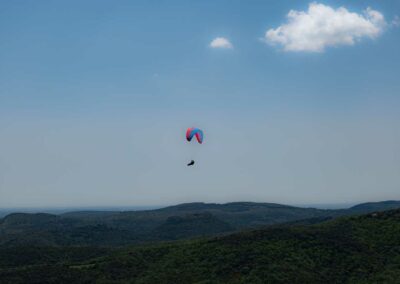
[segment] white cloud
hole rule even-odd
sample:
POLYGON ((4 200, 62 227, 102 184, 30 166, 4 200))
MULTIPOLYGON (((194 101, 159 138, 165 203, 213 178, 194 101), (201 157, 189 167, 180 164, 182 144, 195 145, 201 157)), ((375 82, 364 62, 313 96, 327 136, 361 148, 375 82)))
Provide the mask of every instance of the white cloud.
POLYGON ((395 27, 400 27, 400 20, 399 16, 396 15, 392 21, 392 26, 395 27))
POLYGON ((285 51, 294 51, 323 52, 327 46, 353 45, 362 38, 375 38, 379 36, 387 24, 383 15, 379 12, 370 8, 365 9, 362 14, 351 12, 343 7, 336 9, 326 5, 313 2, 309 4, 308 11, 302 11, 290 10, 287 16, 287 22, 275 29, 270 29, 266 31, 264 40, 271 44, 277 44, 283 46, 285 51))
POLYGON ((233 46, 230 41, 226 38, 222 37, 218 37, 214 39, 213 39, 210 44, 210 47, 215 48, 229 49, 233 48, 233 46))

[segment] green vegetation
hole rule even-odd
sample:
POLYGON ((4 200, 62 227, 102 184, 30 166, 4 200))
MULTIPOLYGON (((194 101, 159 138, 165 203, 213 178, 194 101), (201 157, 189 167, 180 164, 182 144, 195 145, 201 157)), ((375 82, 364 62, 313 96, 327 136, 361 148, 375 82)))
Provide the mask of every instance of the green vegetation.
POLYGON ((344 217, 312 225, 278 225, 256 230, 250 230, 218 237, 123 247, 114 250, 95 248, 40 248, 28 250, 28 258, 25 254, 26 248, 15 247, 11 250, 0 250, 0 283, 7 283, 398 283, 400 276, 400 209, 359 216, 344 217), (10 254, 15 256, 15 260, 8 259, 10 254), (26 262, 25 257, 31 261, 26 262))
POLYGON ((117 246, 150 242, 184 239, 205 236, 212 236, 240 231, 240 230, 284 223, 295 224, 312 224, 345 215, 358 214, 400 207, 400 202, 394 201, 362 204, 346 210, 323 210, 311 208, 302 208, 277 204, 263 203, 240 202, 221 204, 190 203, 154 210, 140 211, 110 212, 94 211, 65 213, 60 215, 46 214, 26 214, 18 213, 9 215, 0 220, 0 246, 71 246, 117 246))

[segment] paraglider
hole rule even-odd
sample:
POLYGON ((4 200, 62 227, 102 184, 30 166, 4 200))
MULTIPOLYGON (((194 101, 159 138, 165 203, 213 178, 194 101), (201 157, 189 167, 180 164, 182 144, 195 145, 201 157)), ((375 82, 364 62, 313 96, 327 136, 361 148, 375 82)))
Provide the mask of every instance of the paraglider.
POLYGON ((195 128, 191 127, 193 128, 188 128, 186 132, 186 138, 189 143, 195 135, 198 142, 198 143, 202 144, 203 140, 203 132, 202 130, 198 128, 195 128))
MULTIPOLYGON (((204 138, 203 132, 201 129, 193 127, 189 128, 188 128, 186 132, 186 138, 188 142, 191 142, 194 136, 195 137, 196 137, 197 142, 200 144, 204 143, 203 142, 203 136, 204 138)), ((191 166, 195 164, 195 161, 192 159, 187 165, 187 166, 191 166)))

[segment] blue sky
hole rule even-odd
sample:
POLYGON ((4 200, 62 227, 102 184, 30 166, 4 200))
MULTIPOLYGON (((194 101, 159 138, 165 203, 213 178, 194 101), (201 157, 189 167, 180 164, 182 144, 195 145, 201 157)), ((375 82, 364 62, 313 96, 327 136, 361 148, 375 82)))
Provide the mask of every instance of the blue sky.
POLYGON ((399 199, 400 143, 400 82, 400 30, 396 18, 400 13, 400 2, 388 1, 322 1, 318 3, 337 12, 340 6, 348 10, 341 15, 357 12, 359 24, 348 21, 350 26, 324 33, 312 31, 299 38, 307 43, 322 42, 323 50, 306 50, 296 42, 297 30, 284 32, 280 37, 293 42, 298 51, 288 50, 287 45, 266 37, 266 32, 288 24, 287 14, 292 10, 308 12, 310 1, 25 1, 0 1, 0 206, 154 205, 193 201, 222 202, 242 200, 289 203, 325 203, 399 199), (184 129, 197 125, 205 131, 205 143, 200 147, 184 142, 184 129), (209 43, 221 36, 231 43, 232 48, 212 48, 209 43), (365 12, 368 7, 384 17, 384 24, 365 12), (185 163, 194 156, 198 161, 196 167, 186 168, 185 163), (356 38, 353 44, 345 44, 348 36, 356 38), (368 21, 379 33, 363 26, 368 21))

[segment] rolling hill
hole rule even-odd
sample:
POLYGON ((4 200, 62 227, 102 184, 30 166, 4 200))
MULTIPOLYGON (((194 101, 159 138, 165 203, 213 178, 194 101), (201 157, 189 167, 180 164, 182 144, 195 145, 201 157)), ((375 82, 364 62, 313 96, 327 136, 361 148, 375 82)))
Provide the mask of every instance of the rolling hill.
POLYGON ((126 247, 111 250, 96 248, 81 248, 82 252, 74 248, 51 248, 45 247, 41 250, 32 248, 26 252, 31 257, 28 263, 19 262, 16 256, 23 257, 22 248, 16 247, 0 251, 0 280, 4 283, 397 283, 400 278, 400 209, 358 216, 344 217, 309 226, 299 225, 276 225, 260 229, 254 229, 217 237, 126 247), (87 258, 81 253, 86 249, 88 253, 87 258), (43 254, 48 256, 48 260, 43 259, 43 254), (9 258, 11 252, 15 257, 9 258))
POLYGON ((0 246, 27 245, 65 246, 78 245, 90 245, 115 246, 147 242, 182 239, 203 236, 210 236, 270 225, 287 223, 292 224, 298 223, 311 224, 346 215, 359 214, 396 208, 400 208, 400 201, 386 201, 382 202, 361 204, 348 209, 334 210, 326 210, 311 208, 305 208, 269 203, 238 202, 222 204, 192 203, 182 204, 154 210, 116 212, 104 211, 85 211, 71 212, 58 215, 39 213, 34 214, 18 213, 10 214, 0 220, 0 246))

